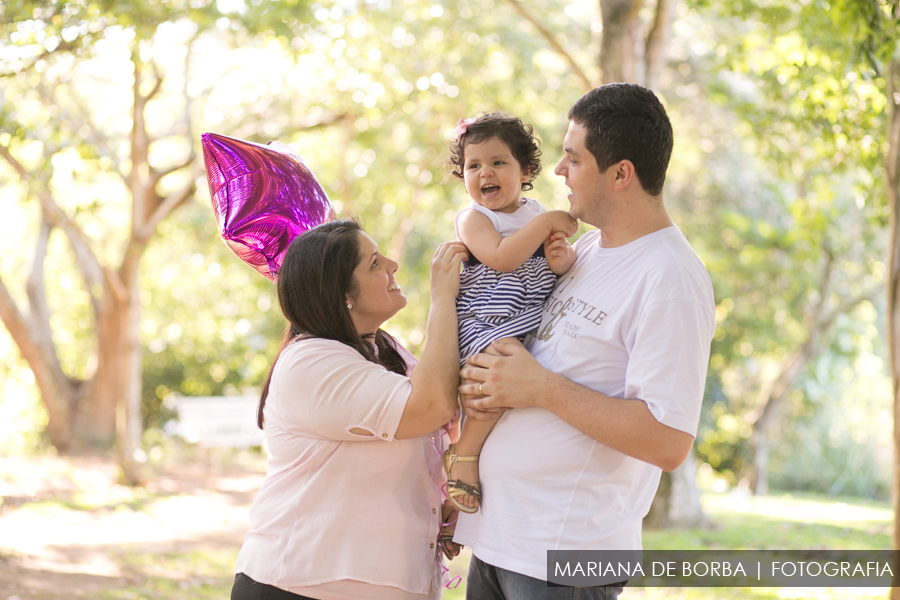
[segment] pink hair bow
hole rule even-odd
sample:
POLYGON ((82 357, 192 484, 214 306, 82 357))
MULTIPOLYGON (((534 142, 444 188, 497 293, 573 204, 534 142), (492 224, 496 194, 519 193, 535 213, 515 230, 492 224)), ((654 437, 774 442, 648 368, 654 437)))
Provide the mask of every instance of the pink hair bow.
POLYGON ((457 124, 453 132, 454 138, 458 140, 461 136, 465 134, 469 126, 473 124, 477 119, 476 117, 472 117, 467 119, 460 119, 457 124))

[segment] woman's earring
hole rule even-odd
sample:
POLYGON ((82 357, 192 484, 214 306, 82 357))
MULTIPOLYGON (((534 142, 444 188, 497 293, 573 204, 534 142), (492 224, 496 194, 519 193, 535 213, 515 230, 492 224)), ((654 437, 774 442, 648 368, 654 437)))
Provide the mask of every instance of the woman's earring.
POLYGON ((352 305, 351 303, 347 303, 347 309, 350 310, 352 309, 352 305))

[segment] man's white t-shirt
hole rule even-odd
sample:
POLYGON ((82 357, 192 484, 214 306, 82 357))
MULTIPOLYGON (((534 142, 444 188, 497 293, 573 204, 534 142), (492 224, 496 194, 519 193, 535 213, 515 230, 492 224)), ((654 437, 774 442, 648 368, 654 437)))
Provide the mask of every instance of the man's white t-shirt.
MULTIPOLYGON (((673 225, 616 248, 600 248, 600 231, 587 232, 574 244, 579 258, 546 301, 539 330, 524 342, 542 366, 581 385, 613 397, 643 401, 659 422, 694 436, 697 430, 715 321, 713 292, 708 272, 680 231, 673 225)), ((477 514, 461 514, 454 540, 472 548, 478 558, 494 566, 546 580, 547 550, 616 550, 641 548, 641 524, 657 490, 661 469, 608 448, 543 408, 507 410, 494 428, 482 450, 479 466, 484 498, 477 514)))

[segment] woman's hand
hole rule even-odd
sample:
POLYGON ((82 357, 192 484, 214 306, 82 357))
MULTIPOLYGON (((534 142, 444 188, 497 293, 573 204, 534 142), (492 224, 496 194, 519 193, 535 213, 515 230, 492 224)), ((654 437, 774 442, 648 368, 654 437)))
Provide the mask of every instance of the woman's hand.
POLYGON ((444 427, 448 434, 451 443, 456 443, 460 437, 461 429, 461 424, 462 410, 458 402, 457 404, 456 411, 451 419, 444 427))
POLYGON ((554 210, 543 213, 554 233, 558 231, 565 233, 565 237, 572 237, 577 231, 578 225, 576 220, 571 217, 567 212, 559 210, 554 210))
POLYGON ((436 299, 455 299, 459 291, 459 275, 462 262, 468 259, 469 255, 465 245, 458 241, 441 243, 437 248, 432 259, 430 269, 431 290, 432 302, 436 299))

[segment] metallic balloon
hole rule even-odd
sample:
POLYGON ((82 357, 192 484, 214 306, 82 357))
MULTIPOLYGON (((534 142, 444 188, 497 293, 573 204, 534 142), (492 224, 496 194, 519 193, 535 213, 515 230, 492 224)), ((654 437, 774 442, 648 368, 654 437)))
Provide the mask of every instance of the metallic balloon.
POLYGON ((335 214, 329 200, 314 176, 299 156, 286 145, 276 141, 267 146, 211 133, 203 133, 202 142, 208 182, 218 230, 226 244, 238 257, 274 282, 288 246, 295 237, 316 226, 333 219, 335 214))

